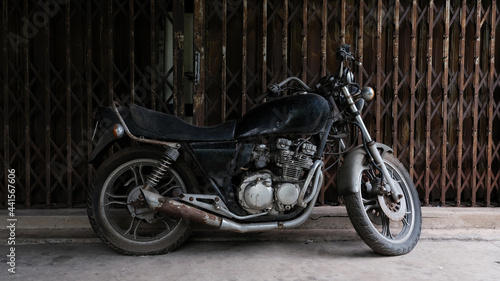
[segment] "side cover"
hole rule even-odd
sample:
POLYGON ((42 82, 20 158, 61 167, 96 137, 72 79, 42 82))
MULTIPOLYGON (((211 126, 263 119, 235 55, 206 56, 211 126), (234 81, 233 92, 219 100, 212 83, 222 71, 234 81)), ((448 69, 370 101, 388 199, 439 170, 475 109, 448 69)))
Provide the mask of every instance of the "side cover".
POLYGON ((265 103, 252 109, 241 119, 236 128, 235 138, 240 139, 262 135, 277 134, 304 134, 309 135, 318 133, 323 130, 330 113, 330 109, 327 101, 321 96, 314 94, 300 94, 279 98, 265 103))

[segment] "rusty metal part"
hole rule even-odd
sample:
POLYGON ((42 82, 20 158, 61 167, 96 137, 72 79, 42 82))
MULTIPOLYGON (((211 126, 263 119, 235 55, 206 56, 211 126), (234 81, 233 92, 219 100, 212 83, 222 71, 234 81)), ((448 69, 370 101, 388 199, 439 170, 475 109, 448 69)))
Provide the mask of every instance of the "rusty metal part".
POLYGON ((114 101, 112 104, 113 109, 128 136, 132 139, 138 142, 140 142, 154 144, 172 147, 176 149, 180 148, 180 144, 179 143, 171 142, 167 142, 155 140, 140 138, 139 138, 132 134, 124 121, 117 108, 117 106, 118 102, 114 101))
MULTIPOLYGON (((433 83, 432 79, 433 75, 433 68, 432 64, 433 58, 432 54, 433 42, 434 11, 434 0, 429 1, 428 18, 429 29, 427 37, 427 51, 426 60, 427 64, 426 89, 427 98, 426 99, 426 124, 425 137, 426 141, 425 152, 425 162, 426 170, 430 169, 431 147, 430 149, 431 137, 431 119, 432 109, 431 105, 432 101, 432 95, 433 83)), ((429 204, 430 186, 430 177, 429 173, 425 173, 424 184, 424 189, 425 195, 424 204, 429 204)))
POLYGON ((195 9, 194 14, 194 45, 195 53, 197 53, 200 58, 199 73, 200 78, 198 84, 194 86, 193 109, 193 114, 194 124, 198 126, 204 125, 205 107, 204 101, 205 99, 205 0, 194 0, 194 5, 195 9))
MULTIPOLYGON (((162 213, 186 219, 195 222, 226 230, 243 233, 249 232, 264 231, 276 229, 294 228, 304 223, 309 217, 313 209, 323 181, 323 175, 320 168, 315 174, 315 185, 313 189, 316 193, 313 193, 310 201, 300 216, 291 220, 283 222, 242 223, 227 219, 196 208, 181 202, 170 199, 149 191, 141 189, 142 194, 150 209, 162 213)), ((193 201, 188 198, 189 201, 193 201)))
POLYGON ((466 0, 463 0, 461 10, 461 28, 459 50, 459 61, 460 69, 458 86, 459 90, 458 120, 462 120, 458 124, 458 132, 457 155, 457 172, 456 183, 457 193, 456 201, 457 205, 461 205, 461 197, 463 188, 462 185, 462 177, 461 175, 463 171, 462 169, 463 153, 463 121, 464 108, 465 76, 465 47, 466 29, 467 9, 467 5, 466 0))
MULTIPOLYGON (((292 76, 305 76, 311 86, 321 75, 334 73, 338 65, 330 52, 343 42, 355 46, 356 57, 365 66, 356 70, 356 81, 364 86, 372 86, 380 95, 363 113, 371 134, 378 133, 384 142, 391 142, 399 159, 406 165, 423 199, 430 204, 445 204, 456 199, 456 204, 496 205, 499 199, 499 138, 493 129, 500 119, 497 91, 500 85, 494 60, 497 51, 498 1, 400 1, 329 1, 325 0, 277 1, 216 1, 194 0, 193 4, 184 0, 167 1, 147 0, 139 6, 135 0, 75 1, 59 6, 58 15, 33 18, 50 1, 44 0, 33 6, 28 0, 13 2, 2 0, 0 55, 4 63, 0 68, 2 101, 6 106, 1 108, 3 140, 2 162, 7 166, 20 162, 20 190, 24 191, 23 204, 30 209, 32 202, 40 202, 48 207, 57 204, 68 206, 85 199, 82 187, 89 186, 94 172, 93 166, 78 163, 91 154, 91 139, 85 135, 94 128, 92 114, 96 107, 119 99, 122 104, 128 101, 166 112, 171 104, 178 115, 184 110, 182 103, 189 91, 182 88, 184 58, 179 54, 184 29, 190 23, 181 16, 193 8, 194 53, 199 59, 199 83, 194 83, 193 120, 196 125, 216 125, 224 118, 239 118, 253 106, 252 100, 271 83, 292 76), (226 72, 225 93, 221 94, 222 71, 226 72), (226 41, 225 59, 227 66, 222 68, 224 37, 226 41), (64 196, 54 196, 55 190, 64 190, 64 196), (174 48, 167 52, 164 41, 174 48), (167 32, 166 25, 178 32, 167 32), (23 25, 22 17, 32 24, 23 25), (177 65, 173 68, 174 52, 177 65), (84 130, 74 130, 77 125, 84 130)), ((338 201, 333 183, 337 174, 330 169, 323 191, 330 189, 328 200, 338 201)), ((185 45, 184 53, 191 52, 185 45)))
POLYGON ((151 209, 161 213, 163 213, 188 220, 197 223, 205 224, 210 226, 217 227, 217 228, 221 226, 222 220, 220 217, 214 215, 198 209, 177 201, 167 198, 161 196, 155 193, 141 189, 142 193, 148 204, 151 209))
POLYGON ((448 172, 446 163, 447 161, 447 145, 448 141, 447 137, 448 127, 448 101, 449 85, 448 81, 449 77, 449 40, 450 18, 450 3, 448 0, 445 5, 445 9, 444 18, 445 27, 443 39, 443 75, 442 82, 443 94, 442 125, 442 129, 441 162, 441 176, 440 180, 441 188, 441 196, 440 201, 443 206, 446 200, 445 196, 447 189, 447 180, 448 172))

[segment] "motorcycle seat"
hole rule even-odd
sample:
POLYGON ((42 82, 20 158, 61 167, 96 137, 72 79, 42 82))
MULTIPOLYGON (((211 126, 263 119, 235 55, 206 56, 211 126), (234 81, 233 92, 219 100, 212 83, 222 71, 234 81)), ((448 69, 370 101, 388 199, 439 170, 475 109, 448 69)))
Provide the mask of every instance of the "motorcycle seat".
POLYGON ((152 138, 175 141, 214 141, 233 140, 237 121, 233 120, 214 126, 208 127, 204 127, 192 125, 177 117, 169 114, 148 109, 132 103, 129 107, 133 124, 129 128, 132 134, 148 138, 152 138))

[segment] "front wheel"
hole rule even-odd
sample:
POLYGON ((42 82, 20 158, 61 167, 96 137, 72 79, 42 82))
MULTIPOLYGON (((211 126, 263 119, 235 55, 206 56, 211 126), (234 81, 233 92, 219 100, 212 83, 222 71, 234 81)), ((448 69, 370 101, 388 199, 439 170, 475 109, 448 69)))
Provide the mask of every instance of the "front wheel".
POLYGON ((410 252, 416 245, 420 236, 421 231, 422 219, 420 203, 416 189, 407 171, 398 159, 389 153, 384 153, 383 158, 384 162, 394 182, 400 186, 404 195, 404 199, 398 204, 405 204, 405 206, 400 206, 392 201, 389 194, 384 195, 381 201, 377 193, 373 191, 377 182, 378 172, 374 167, 363 170, 359 176, 360 180, 360 185, 359 192, 344 196, 344 199, 349 217, 354 227, 358 234, 371 249, 380 254, 391 256, 402 255, 410 252), (406 210, 402 219, 398 221, 393 221, 384 213, 383 209, 388 210, 398 210, 402 208, 406 210), (381 204, 386 204, 386 206, 381 206, 381 204))

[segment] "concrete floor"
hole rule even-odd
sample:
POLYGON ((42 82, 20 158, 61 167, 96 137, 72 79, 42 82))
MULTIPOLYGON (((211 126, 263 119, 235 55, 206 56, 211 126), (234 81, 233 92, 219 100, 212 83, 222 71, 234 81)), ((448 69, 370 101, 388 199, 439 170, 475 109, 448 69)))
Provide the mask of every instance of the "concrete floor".
POLYGON ((133 257, 123 256, 115 253, 100 243, 43 244, 21 245, 16 246, 16 274, 9 274, 7 262, 8 249, 6 245, 0 245, 0 280, 88 280, 204 280, 358 280, 500 280, 500 241, 420 241, 416 248, 409 254, 397 257, 382 257, 371 251, 362 241, 296 242, 290 241, 284 242, 274 241, 270 242, 248 241, 204 242, 191 240, 172 253, 166 255, 133 257))

